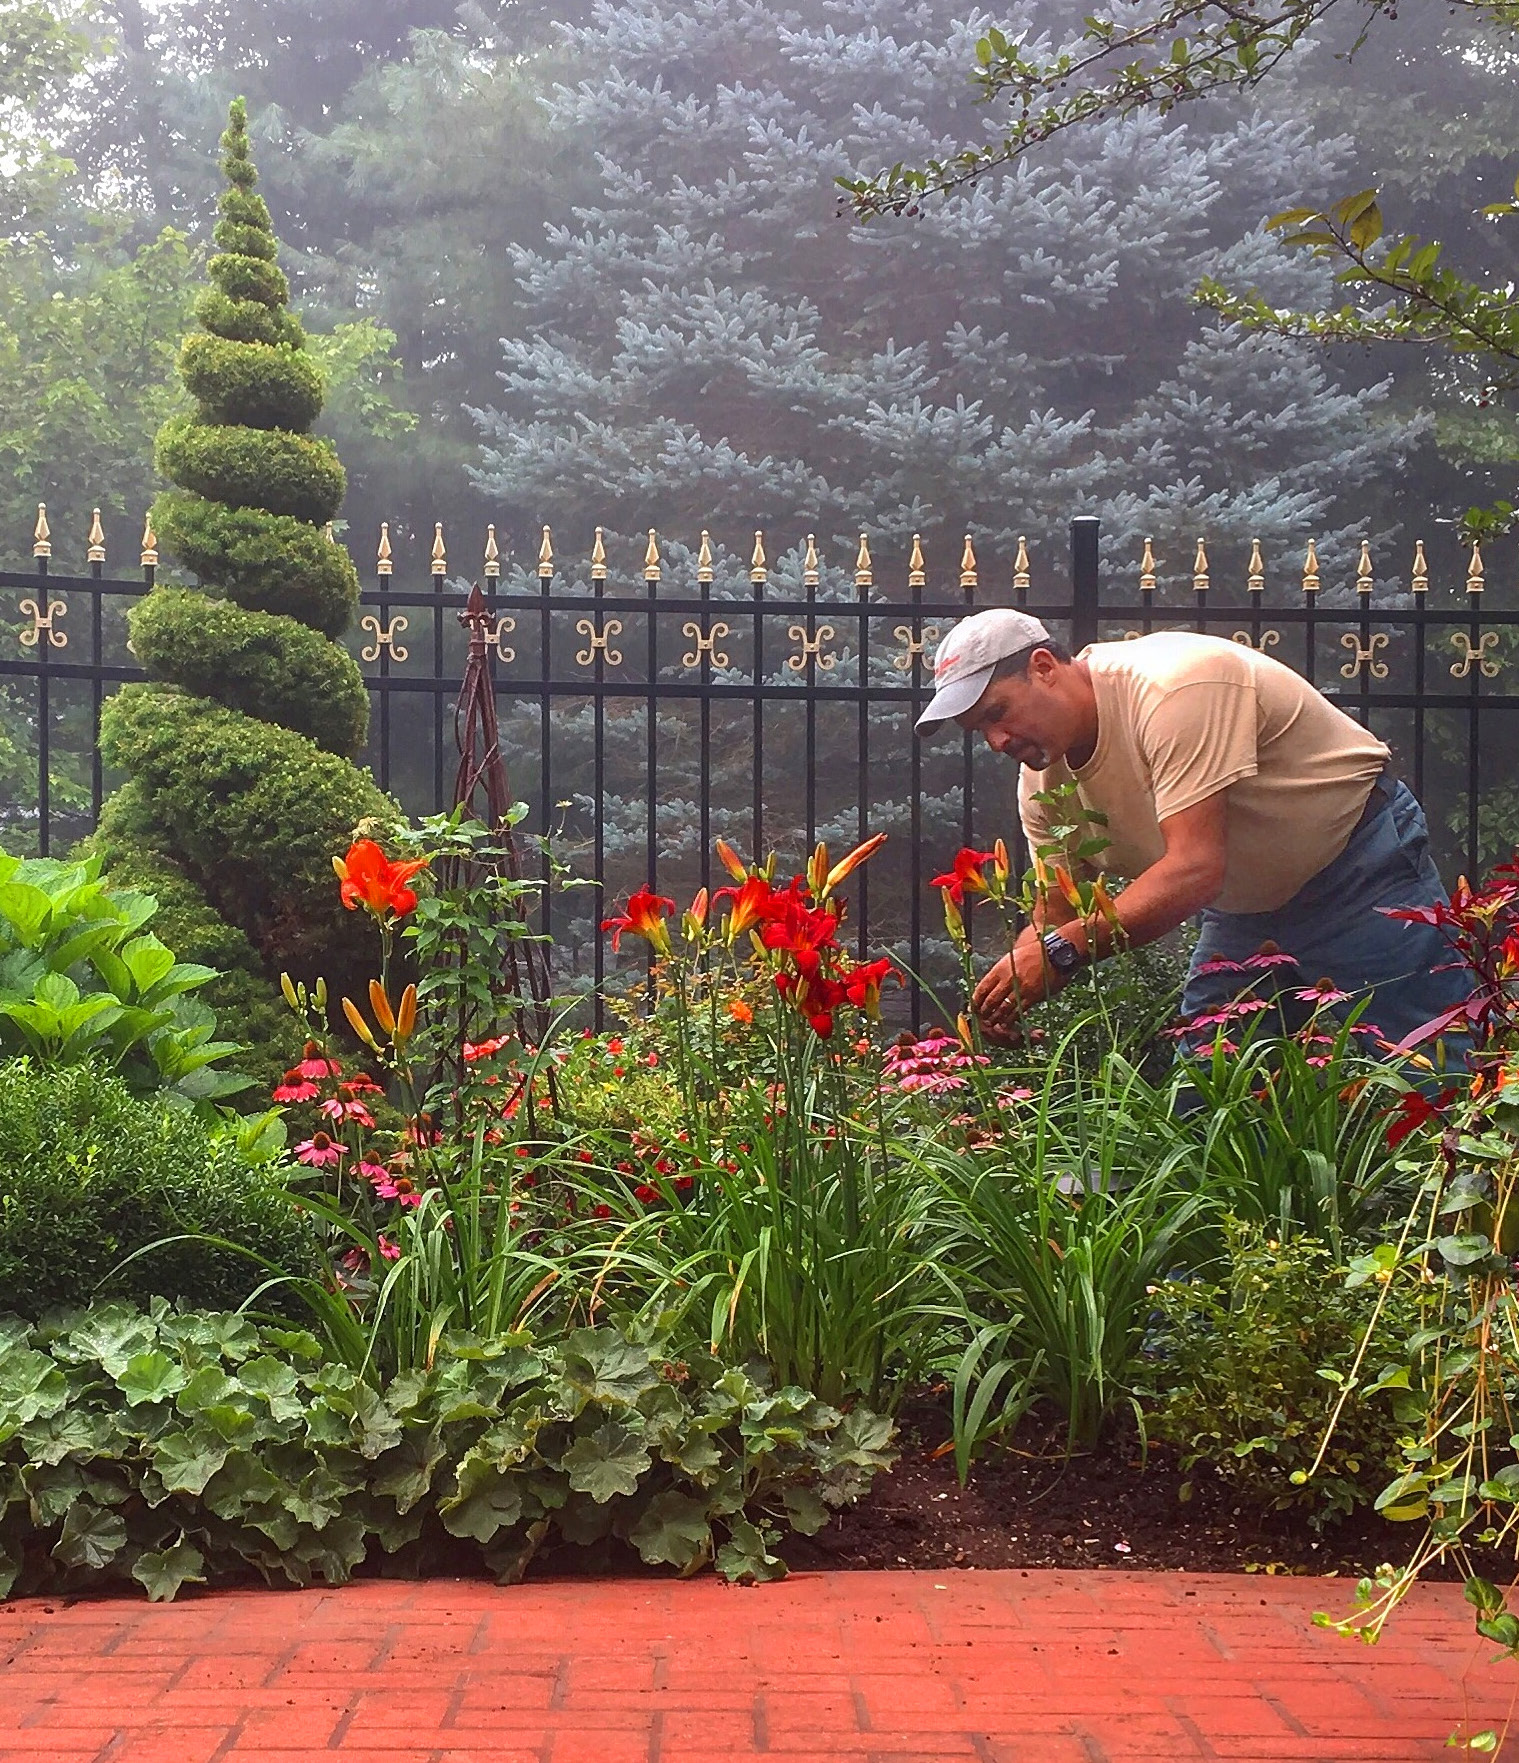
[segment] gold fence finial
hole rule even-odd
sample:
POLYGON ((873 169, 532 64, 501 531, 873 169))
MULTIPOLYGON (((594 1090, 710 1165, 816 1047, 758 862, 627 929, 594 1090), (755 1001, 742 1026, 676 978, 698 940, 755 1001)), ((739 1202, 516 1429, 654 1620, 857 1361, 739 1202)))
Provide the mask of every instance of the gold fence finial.
POLYGON ((1307 546, 1302 583, 1302 590, 1305 595, 1314 595, 1320 591, 1320 566, 1315 541, 1310 539, 1307 546))
POLYGON ((1197 593, 1205 593, 1209 591, 1209 566, 1203 538, 1199 538, 1194 563, 1193 591, 1197 593))
POLYGON ((1374 591, 1374 578, 1369 541, 1362 539, 1357 571, 1356 587, 1358 594, 1368 598, 1374 591))
POLYGON ((591 558, 591 580, 600 582, 606 581, 608 572, 607 557, 604 541, 604 530, 599 525, 595 530, 595 534, 591 558))
POLYGON ((1247 589, 1252 594, 1264 593, 1265 584, 1263 559, 1260 540, 1253 539, 1247 574, 1247 589))
POLYGON ((701 533, 697 564, 697 580, 699 584, 712 584, 715 574, 714 561, 709 532, 704 528, 701 533))
POLYGON ((768 570, 762 530, 756 530, 754 546, 751 559, 750 578, 752 584, 763 584, 767 581, 768 570))
POLYGON ((648 541, 645 554, 643 575, 646 582, 657 583, 663 578, 658 547, 656 529, 650 528, 648 532, 648 541))
POLYGON ((1427 593, 1429 588, 1429 575, 1423 539, 1416 541, 1415 553, 1410 586, 1413 593, 1419 595, 1427 593))
POLYGON ((870 588, 873 584, 873 565, 866 533, 862 531, 859 536, 859 545, 855 562, 854 578, 857 588, 870 588))
POLYGON ((106 560, 105 539, 101 518, 101 510, 97 507, 92 510, 92 519, 88 537, 87 560, 91 563, 102 563, 106 560))
POLYGON ((1015 594, 1026 594, 1030 587, 1030 560, 1025 536, 1019 535, 1013 575, 1013 587, 1015 594))
POLYGON ((487 525, 487 535, 483 563, 483 572, 485 577, 492 580, 499 579, 501 571, 499 550, 495 524, 491 523, 487 525))
POLYGON ((1465 589, 1470 596, 1480 594, 1484 588, 1484 567, 1479 543, 1474 540, 1468 567, 1468 576, 1465 589))
POLYGON ((814 533, 807 533, 803 567, 803 586, 810 588, 818 587, 820 579, 820 566, 814 533))
POLYGON ((537 572, 541 580, 551 579, 555 570, 550 527, 546 525, 542 529, 542 534, 537 567, 537 572))
POLYGON ((141 542, 140 566, 145 569, 157 567, 159 560, 156 534, 153 528, 151 510, 146 513, 141 542))
POLYGON ((908 585, 910 589, 926 586, 926 570, 920 535, 914 532, 909 564, 908 585))
POLYGON ((46 514, 45 503, 39 502, 34 534, 33 558, 46 559, 51 557, 50 529, 46 514))
POLYGON ((388 522, 382 522, 377 552, 376 569, 377 576, 388 579, 393 573, 393 557, 388 522))
POLYGON ((968 592, 974 591, 978 584, 978 567, 971 536, 968 532, 965 536, 960 569, 959 586, 968 592))
POLYGON ((1146 537, 1140 564, 1139 585, 1141 593, 1154 593, 1156 586, 1156 574, 1157 566, 1151 537, 1146 537))
POLYGON ((447 575, 447 559, 443 533, 443 522, 435 522, 435 535, 432 549, 431 574, 436 578, 441 578, 447 575))

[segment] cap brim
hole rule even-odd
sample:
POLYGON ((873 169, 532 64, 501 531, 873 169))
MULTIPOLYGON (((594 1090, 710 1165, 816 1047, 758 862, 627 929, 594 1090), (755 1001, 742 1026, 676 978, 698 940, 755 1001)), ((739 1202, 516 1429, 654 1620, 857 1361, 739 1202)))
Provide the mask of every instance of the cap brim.
POLYGON ((980 699, 990 682, 996 664, 992 663, 982 669, 940 687, 915 723, 915 733, 920 736, 930 735, 938 731, 943 725, 970 710, 980 699))

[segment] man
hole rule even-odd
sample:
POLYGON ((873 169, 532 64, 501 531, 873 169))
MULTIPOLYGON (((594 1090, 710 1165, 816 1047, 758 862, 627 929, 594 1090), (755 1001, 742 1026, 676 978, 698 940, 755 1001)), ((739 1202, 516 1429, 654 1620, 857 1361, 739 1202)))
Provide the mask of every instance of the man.
POLYGON ((1031 851, 1052 846, 1052 827, 1100 814, 1068 842, 1107 839, 1095 867, 1130 878, 1116 900, 1117 934, 1104 919, 1085 922, 1054 889, 1015 945, 979 982, 973 1006, 994 1036, 1009 1033, 1017 1011, 1056 991, 1085 964, 1110 953, 1112 942, 1145 945, 1197 914, 1202 924, 1181 1004, 1187 1018, 1221 1008, 1255 977, 1232 966, 1272 945, 1298 962, 1289 984, 1371 997, 1365 1018, 1396 1043, 1466 995, 1467 983, 1437 930, 1388 918, 1375 909, 1444 901, 1419 803, 1389 769, 1389 748, 1287 667, 1250 647, 1181 630, 1090 646, 1073 659, 1037 619, 1014 609, 993 609, 963 619, 943 641, 934 662, 935 694, 916 726, 924 735, 952 720, 1021 764, 1019 813, 1031 851), (1053 807, 1038 798, 1073 782, 1074 796, 1053 807))

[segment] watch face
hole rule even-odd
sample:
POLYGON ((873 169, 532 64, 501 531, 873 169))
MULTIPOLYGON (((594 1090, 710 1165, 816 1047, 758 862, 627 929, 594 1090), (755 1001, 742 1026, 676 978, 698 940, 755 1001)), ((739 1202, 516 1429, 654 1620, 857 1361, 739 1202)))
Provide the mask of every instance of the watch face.
POLYGON ((1052 966, 1062 971, 1074 968, 1078 960, 1078 952, 1072 943, 1057 933, 1052 933, 1045 941, 1045 948, 1052 966))

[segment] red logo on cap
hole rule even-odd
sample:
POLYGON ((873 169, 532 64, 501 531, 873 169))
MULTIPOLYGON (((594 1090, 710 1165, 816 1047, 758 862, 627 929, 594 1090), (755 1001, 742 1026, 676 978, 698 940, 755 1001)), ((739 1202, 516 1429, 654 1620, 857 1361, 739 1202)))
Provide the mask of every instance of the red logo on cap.
POLYGON ((935 679, 941 675, 957 661, 958 657, 954 654, 941 654, 935 661, 933 668, 935 679))

